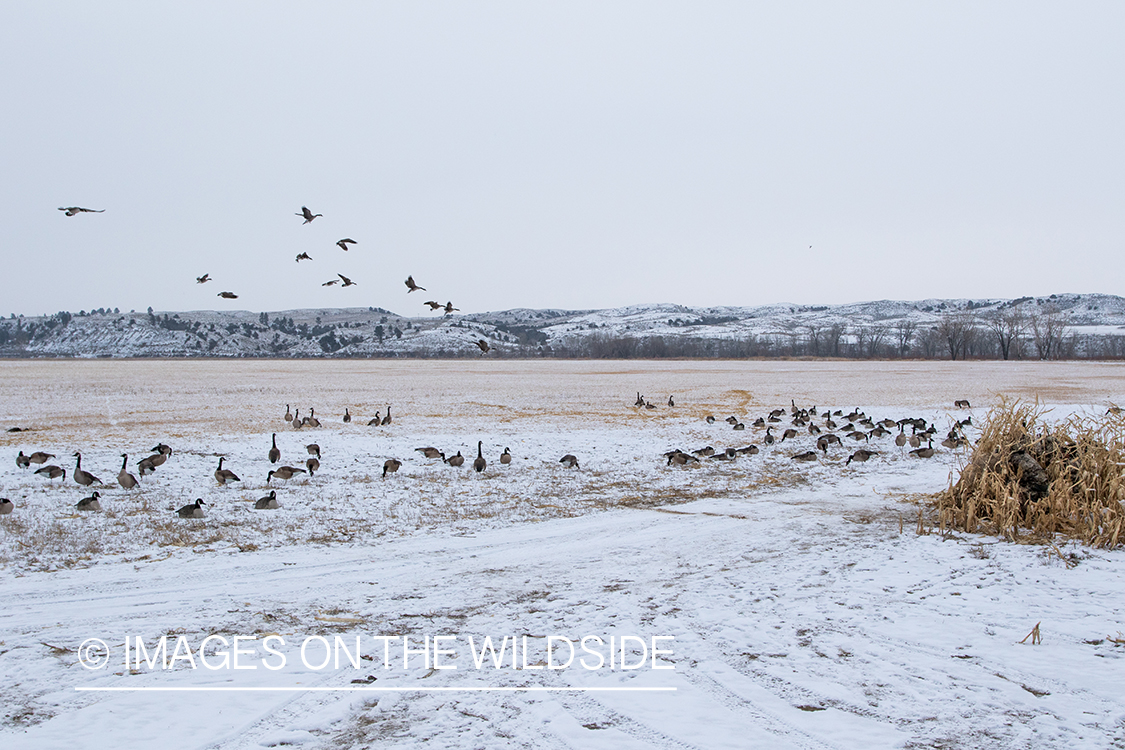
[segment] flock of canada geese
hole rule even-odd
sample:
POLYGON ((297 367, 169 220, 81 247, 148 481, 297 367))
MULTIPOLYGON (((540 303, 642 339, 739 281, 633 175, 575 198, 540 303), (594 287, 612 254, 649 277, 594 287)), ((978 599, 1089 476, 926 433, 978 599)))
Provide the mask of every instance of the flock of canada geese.
MULTIPOLYGON (((865 444, 852 452, 845 463, 865 462, 881 452, 871 448, 871 441, 890 436, 898 429, 894 442, 899 449, 911 446, 910 454, 921 459, 931 458, 935 453, 933 442, 937 427, 921 418, 886 419, 875 421, 857 408, 845 415, 839 410, 798 407, 792 399, 790 409, 778 408, 752 422, 751 427, 766 429, 762 440, 768 447, 798 438, 802 430, 816 439, 816 450, 808 450, 791 455, 791 461, 816 462, 818 449, 826 456, 831 446, 843 446, 843 440, 848 439, 865 444), (781 432, 780 439, 772 433, 776 424, 781 432), (779 426, 787 416, 789 427, 779 426), (847 423, 841 425, 833 417, 839 417, 847 423)), ((718 450, 709 445, 689 452, 676 448, 663 454, 667 466, 699 465, 703 461, 731 461, 742 455, 753 455, 760 452, 759 446, 752 444, 743 447, 718 450)), ((283 464, 269 470, 266 481, 267 487, 275 478, 285 482, 297 475, 313 476, 321 467, 321 447, 316 442, 304 445, 307 457, 303 468, 283 464)), ((33 464, 40 467, 33 472, 50 480, 67 478, 67 470, 49 462, 56 454, 39 451, 26 455, 21 449, 15 461, 19 469, 29 469, 33 464)), ((173 453, 171 446, 159 442, 148 456, 137 462, 137 470, 141 477, 154 473, 173 453)), ((304 418, 287 404, 283 421, 295 430, 321 427, 312 407, 304 418)), ((463 466, 467 458, 459 451, 453 456, 431 445, 414 449, 426 459, 438 459, 454 468, 463 466)), ((83 487, 105 486, 102 480, 83 468, 81 451, 74 451, 75 465, 70 475, 73 481, 83 487)), ((967 444, 963 429, 973 423, 970 417, 955 423, 940 444, 954 450, 967 444)), ((128 470, 129 455, 123 452, 121 467, 115 479, 124 490, 132 490, 140 484, 138 478, 128 470)), ((220 486, 242 481, 236 473, 224 466, 225 457, 220 457, 213 476, 220 486)), ((203 518, 205 502, 200 498, 174 512, 181 518, 203 518)), ((78 511, 101 511, 100 492, 96 490, 80 501, 75 506, 78 511)), ((278 509, 276 490, 271 489, 268 495, 257 500, 253 507, 259 510, 278 509)), ((274 431, 266 457, 272 466, 278 464, 282 455, 274 431)), ((483 441, 478 441, 477 455, 471 465, 476 473, 484 472, 488 463, 483 454, 483 441)), ((382 427, 392 424, 391 408, 388 404, 385 417, 378 412, 366 425, 382 427)), ((395 473, 404 463, 399 459, 389 458, 383 464, 382 477, 395 473)), ((579 459, 568 452, 558 462, 569 468, 580 469, 579 459)), ((733 414, 724 420, 738 433, 746 430, 746 424, 733 414)), ((634 407, 651 410, 658 408, 638 392, 634 407)), ((0 497, 0 515, 11 514, 15 507, 10 499, 0 497)), ((506 446, 498 458, 501 466, 512 463, 511 450, 506 446)), ((346 407, 342 421, 349 424, 353 419, 346 407)), ((969 401, 956 401, 957 408, 970 408, 969 401)), ((704 418, 709 425, 718 422, 712 414, 704 418)), ((667 406, 675 408, 674 396, 668 396, 667 406)))
MULTIPOLYGON (((422 303, 430 308, 431 312, 442 310, 445 317, 461 310, 448 301, 444 304, 433 300, 422 303)), ((105 209, 92 209, 76 206, 58 208, 69 217, 84 213, 103 213, 105 209)), ((340 284, 342 288, 359 285, 355 281, 337 272, 337 279, 332 279, 320 285, 326 287, 340 284)), ((323 214, 313 213, 307 206, 302 206, 301 211, 294 214, 304 219, 303 224, 309 224, 323 214)), ((334 243, 345 252, 349 250, 349 246, 359 244, 356 240, 349 238, 342 238, 334 243)), ((416 291, 426 291, 425 287, 419 286, 409 274, 405 282, 409 293, 416 291)), ((224 299, 238 299, 239 295, 230 291, 220 291, 217 296, 224 299)), ((485 340, 479 339, 476 343, 483 355, 489 351, 491 347, 485 340)), ((204 284, 213 280, 208 272, 196 278, 196 284, 204 284)), ((314 259, 306 252, 301 252, 296 257, 296 262, 314 259)))

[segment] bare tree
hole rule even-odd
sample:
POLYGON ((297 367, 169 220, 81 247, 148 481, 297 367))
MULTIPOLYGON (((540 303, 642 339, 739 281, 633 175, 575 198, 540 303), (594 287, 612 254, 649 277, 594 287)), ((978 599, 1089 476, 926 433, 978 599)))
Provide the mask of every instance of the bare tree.
POLYGON ((805 324, 807 349, 808 353, 814 356, 820 356, 821 352, 821 330, 818 324, 805 324))
POLYGON ((960 357, 965 358, 971 337, 975 335, 976 330, 975 315, 968 312, 951 312, 943 315, 939 320, 937 328, 937 333, 944 347, 950 355, 951 360, 956 360, 960 357))
POLYGON ((1055 304, 1049 304, 1038 310, 1033 311, 1029 316, 1029 323, 1033 341, 1040 359, 1046 360, 1060 355, 1061 343, 1067 333, 1067 321, 1066 316, 1055 304))
POLYGON ((984 326, 995 336, 1004 360, 1009 360, 1011 355, 1018 355, 1020 346, 1020 338, 1023 334, 1027 326, 1027 318, 1019 307, 1013 306, 1005 310, 997 310, 984 318, 984 326))
POLYGON ((910 346, 915 334, 917 325, 915 321, 908 319, 904 319, 895 325, 895 332, 897 339, 898 349, 897 349, 899 356, 906 356, 910 348, 910 346))
POLYGON ((840 323, 834 323, 824 331, 824 336, 825 352, 830 356, 840 356, 840 344, 845 331, 844 325, 840 323))

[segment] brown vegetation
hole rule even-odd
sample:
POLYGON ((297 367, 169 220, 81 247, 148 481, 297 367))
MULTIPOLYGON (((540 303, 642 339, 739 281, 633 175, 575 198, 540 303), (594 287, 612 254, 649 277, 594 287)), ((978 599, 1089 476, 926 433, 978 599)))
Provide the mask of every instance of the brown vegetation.
POLYGON ((984 531, 1015 540, 1023 533, 1033 541, 1047 541, 1056 534, 1081 541, 1095 547, 1110 548, 1125 544, 1125 420, 1120 415, 1108 414, 1103 417, 1073 417, 1059 423, 1047 423, 1044 409, 1024 403, 1004 401, 987 416, 980 438, 955 484, 935 498, 942 526, 970 532, 984 531))

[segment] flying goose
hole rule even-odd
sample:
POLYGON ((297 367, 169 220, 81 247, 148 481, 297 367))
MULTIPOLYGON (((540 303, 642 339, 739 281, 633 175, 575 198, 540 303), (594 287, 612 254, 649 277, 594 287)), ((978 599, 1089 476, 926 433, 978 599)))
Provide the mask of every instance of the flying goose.
POLYGON ((345 251, 348 251, 348 244, 358 244, 354 239, 348 238, 339 239, 335 244, 345 251))
POLYGON ((455 311, 460 311, 460 309, 453 307, 451 301, 447 301, 444 307, 444 315, 448 315, 455 311))
POLYGON ((6 515, 12 513, 15 506, 8 498, 0 498, 0 515, 6 515))
POLYGON ((443 460, 451 466, 458 467, 462 466, 464 462, 464 458, 459 450, 457 454, 446 459, 443 460))
POLYGON ((57 210, 64 211, 66 216, 73 216, 79 213, 87 212, 96 213, 104 212, 105 209, 97 210, 81 207, 73 206, 71 207, 59 207, 57 210))
POLYGON ((346 288, 353 285, 357 285, 358 284, 347 277, 341 274, 337 273, 337 277, 338 275, 342 281, 342 287, 346 288))
POLYGON ((274 476, 286 481, 293 477, 296 474, 302 474, 307 473, 306 469, 301 469, 288 466, 282 466, 277 469, 270 471, 267 476, 267 485, 274 476))
POLYGON ((440 303, 435 301, 427 301, 422 304, 428 305, 430 307, 431 311, 435 311, 443 308, 445 306, 440 303))
POLYGON ((224 299, 237 299, 238 295, 232 292, 228 291, 224 291, 217 294, 224 299))
POLYGON ((508 446, 504 450, 500 457, 500 463, 506 465, 511 463, 512 459, 508 446))
POLYGON ((209 273, 205 273, 205 274, 201 276, 196 278, 197 284, 201 284, 206 283, 211 280, 209 273))
POLYGON ((34 471, 38 475, 43 475, 51 479, 62 478, 65 482, 66 474, 66 470, 56 465, 48 465, 34 471))
POLYGON ((195 502, 184 506, 177 511, 177 515, 181 518, 202 518, 205 516, 201 506, 206 503, 201 499, 197 499, 195 502))
POLYGON ((339 283, 339 279, 332 279, 332 280, 322 283, 322 286, 331 286, 335 285, 339 283))
POLYGON ((481 339, 476 342, 481 351, 482 355, 488 352, 491 348, 486 340, 481 339))
POLYGON ((426 289, 417 285, 414 281, 412 275, 409 275, 406 281, 404 282, 408 288, 408 293, 419 290, 426 290, 426 289))
POLYGON ((280 507, 276 499, 276 490, 271 490, 268 496, 258 499, 254 505, 254 509, 277 509, 280 507))
POLYGON ((302 216, 305 220, 303 224, 311 223, 315 218, 323 216, 320 214, 313 214, 306 206, 302 206, 301 210, 302 211, 294 215, 302 216))
POLYGON ((136 477, 127 471, 128 453, 122 454, 123 462, 122 467, 117 477, 117 479, 121 487, 125 489, 133 489, 138 483, 136 477))
POLYGON ((76 466, 72 473, 73 479, 79 484, 85 486, 90 486, 94 484, 102 484, 101 480, 95 476, 81 468, 81 453, 76 451, 74 455, 77 459, 76 466))
POLYGON ((478 457, 474 460, 473 467, 476 472, 479 473, 483 472, 487 465, 486 459, 484 459, 482 452, 482 441, 478 441, 478 457))
POLYGON ((402 462, 392 458, 387 460, 386 460, 383 466, 383 478, 385 478, 387 474, 396 472, 402 466, 402 462))
POLYGON ((579 468, 579 462, 576 456, 572 454, 566 454, 561 458, 559 462, 562 463, 569 468, 579 468))
POLYGON ((230 482, 237 481, 241 481, 239 477, 232 471, 223 468, 224 457, 219 458, 218 468, 214 471, 214 476, 217 482, 221 485, 225 485, 230 482))
POLYGON ((271 463, 275 464, 280 459, 281 453, 276 444, 276 433, 272 433, 272 446, 268 453, 268 458, 271 463))
POLYGON ((102 507, 98 499, 100 496, 100 492, 94 491, 91 496, 82 499, 75 506, 77 510, 84 511, 101 511, 102 507))
POLYGON ((311 260, 312 258, 306 252, 302 252, 296 256, 295 261, 299 262, 303 260, 311 260))

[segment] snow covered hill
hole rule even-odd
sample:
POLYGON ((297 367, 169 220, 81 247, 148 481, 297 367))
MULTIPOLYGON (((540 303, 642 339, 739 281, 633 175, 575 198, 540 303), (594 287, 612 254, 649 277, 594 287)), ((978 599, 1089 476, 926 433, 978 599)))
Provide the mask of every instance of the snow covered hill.
POLYGON ((1102 294, 1062 294, 1041 298, 901 301, 885 300, 829 306, 776 304, 757 307, 690 307, 672 304, 646 304, 603 310, 520 309, 449 316, 437 315, 403 316, 378 307, 295 310, 261 313, 247 311, 123 312, 102 310, 0 320, 0 356, 111 357, 450 357, 479 355, 478 340, 486 340, 496 356, 660 357, 665 356, 895 356, 945 358, 949 356, 941 328, 943 321, 965 321, 973 334, 967 341, 963 356, 987 358, 1001 356, 990 323, 1006 318, 1013 326, 1016 344, 1013 355, 1039 359, 1043 321, 1050 323, 1058 344, 1051 357, 1116 357, 1125 354, 1125 298, 1102 294))

